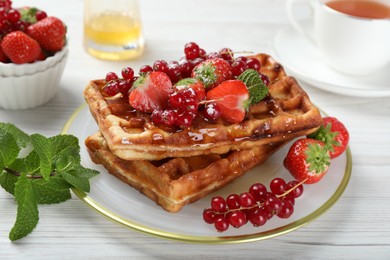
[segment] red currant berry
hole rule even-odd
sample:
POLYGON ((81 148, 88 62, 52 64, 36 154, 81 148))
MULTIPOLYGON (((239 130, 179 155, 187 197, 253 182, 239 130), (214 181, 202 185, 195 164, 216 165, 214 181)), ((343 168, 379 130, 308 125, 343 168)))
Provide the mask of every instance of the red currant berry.
POLYGON ((104 86, 103 90, 107 95, 112 96, 116 96, 114 95, 118 94, 119 90, 119 82, 117 81, 111 81, 109 82, 104 86))
POLYGON ((291 192, 285 195, 281 198, 282 200, 282 201, 291 203, 293 206, 295 203, 295 197, 293 192, 291 192))
POLYGON ((220 108, 217 103, 211 102, 213 103, 207 103, 204 108, 203 113, 204 118, 212 122, 216 121, 217 120, 221 117, 222 113, 220 108))
POLYGON ((200 49, 198 45, 194 42, 190 42, 186 44, 185 43, 184 52, 184 53, 187 59, 192 60, 199 57, 199 51, 200 49))
POLYGON ((227 219, 228 219, 230 225, 236 228, 238 228, 246 224, 247 222, 247 216, 241 211, 236 211, 232 212, 227 215, 227 219))
POLYGON ((130 67, 124 67, 121 72, 122 77, 125 79, 132 79, 134 76, 134 70, 130 67))
POLYGON ((270 80, 268 76, 264 74, 260 73, 259 74, 263 82, 266 86, 269 86, 270 82, 270 80))
POLYGON ((242 61, 237 61, 237 60, 233 62, 231 66, 231 69, 233 76, 237 77, 241 75, 241 73, 243 73, 247 68, 247 67, 246 63, 242 61))
POLYGON ((168 74, 168 63, 164 60, 156 60, 153 65, 153 70, 156 71, 164 72, 164 73, 168 74))
POLYGON ((15 9, 12 9, 8 11, 7 15, 7 19, 10 23, 14 24, 18 21, 20 20, 21 16, 21 15, 19 11, 15 9))
POLYGON ((194 68, 196 66, 205 60, 202 58, 194 58, 196 59, 192 60, 192 64, 194 68))
POLYGON ((218 53, 221 58, 227 61, 232 61, 234 59, 234 55, 232 50, 229 48, 224 48, 220 50, 219 53, 218 53))
POLYGON ((211 201, 211 208, 215 211, 221 213, 226 212, 226 202, 224 198, 220 196, 215 196, 217 197, 213 197, 211 201))
POLYGON ((167 109, 168 110, 164 110, 161 115, 163 124, 167 125, 168 126, 173 126, 175 124, 177 116, 177 114, 175 110, 171 110, 167 109))
POLYGON ((169 101, 170 105, 174 108, 181 108, 185 99, 185 97, 182 92, 178 91, 180 92, 173 92, 173 93, 169 95, 169 101))
POLYGON ((192 123, 194 116, 193 118, 193 114, 186 112, 182 112, 184 113, 179 114, 176 119, 176 125, 180 126, 181 127, 189 127, 192 123))
POLYGON ((288 218, 293 214, 294 210, 293 204, 287 201, 282 201, 282 205, 280 210, 277 214, 278 217, 281 218, 288 218))
POLYGON ((125 95, 127 95, 132 85, 132 84, 131 80, 120 80, 118 84, 118 91, 125 95))
POLYGON ((301 196, 303 194, 304 188, 302 184, 298 185, 299 183, 298 181, 294 180, 289 182, 286 184, 286 190, 290 190, 290 189, 294 188, 293 193, 295 198, 297 198, 301 196))
POLYGON ((284 193, 285 191, 286 186, 286 182, 281 178, 274 178, 270 183, 270 188, 273 193, 277 195, 280 195, 284 193))
POLYGON ((226 202, 229 209, 236 209, 240 208, 240 202, 239 204, 240 196, 237 194, 233 194, 229 195, 226 199, 226 202))
POLYGON ((268 211, 274 215, 278 214, 280 212, 282 205, 282 201, 278 198, 275 196, 269 196, 266 200, 264 204, 268 211))
POLYGON ((105 80, 106 82, 110 82, 111 81, 116 80, 118 79, 118 75, 114 72, 108 72, 106 75, 105 80))
POLYGON ((193 66, 192 62, 186 59, 181 59, 179 62, 179 66, 182 78, 185 78, 190 77, 193 67, 193 66))
POLYGON ((151 119, 154 124, 163 124, 163 117, 162 119, 163 110, 154 110, 151 115, 151 119))
POLYGON ((239 203, 244 207, 251 207, 255 204, 255 200, 253 196, 248 192, 243 192, 245 193, 240 194, 240 198, 239 203))
POLYGON ((167 73, 173 84, 177 82, 181 79, 181 72, 180 68, 178 64, 169 64, 168 69, 168 73, 167 73))
POLYGON ((234 60, 238 62, 242 62, 246 63, 248 58, 244 56, 239 56, 241 57, 238 57, 234 60))
POLYGON ((257 209, 249 214, 248 215, 248 219, 252 224, 252 225, 256 227, 261 226, 262 226, 267 222, 268 218, 268 213, 262 208, 255 208, 257 209))
POLYGON ((213 224, 215 220, 215 215, 216 215, 214 211, 210 208, 203 210, 203 218, 205 222, 209 224, 213 224))
POLYGON ((261 67, 260 61, 258 59, 254 58, 247 58, 246 64, 249 69, 253 69, 257 71, 259 71, 261 67))
POLYGON ((142 75, 149 73, 153 71, 153 68, 152 67, 148 65, 145 65, 141 67, 139 71, 139 74, 142 75))
POLYGON ((37 21, 39 21, 47 17, 47 13, 44 11, 40 10, 36 13, 35 17, 36 16, 37 21))
POLYGON ((199 51, 199 57, 204 59, 206 56, 206 51, 204 49, 200 48, 199 51))
POLYGON ((217 215, 215 221, 214 220, 214 225, 215 229, 219 232, 223 232, 227 230, 229 227, 229 223, 225 216, 221 215, 217 215))
POLYGON ((260 202, 262 202, 266 200, 267 196, 267 189, 263 184, 259 183, 254 183, 249 189, 249 193, 254 197, 255 201, 260 202))

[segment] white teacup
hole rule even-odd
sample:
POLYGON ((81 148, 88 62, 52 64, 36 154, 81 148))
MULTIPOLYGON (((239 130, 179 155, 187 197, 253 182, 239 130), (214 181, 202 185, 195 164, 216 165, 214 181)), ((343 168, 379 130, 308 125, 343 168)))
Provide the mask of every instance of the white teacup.
MULTIPOLYGON (((378 18, 366 18, 354 16, 337 11, 327 6, 327 3, 335 0, 288 0, 287 5, 287 13, 291 23, 296 30, 302 35, 308 38, 321 52, 326 63, 336 70, 347 74, 356 75, 366 75, 377 71, 386 66, 390 61, 390 18, 376 19, 378 18), (302 25, 299 20, 295 18, 294 7, 298 4, 305 4, 311 7, 311 17, 314 27, 312 31, 302 25)), ((380 3, 386 6, 390 9, 390 0, 372 0, 380 3)))

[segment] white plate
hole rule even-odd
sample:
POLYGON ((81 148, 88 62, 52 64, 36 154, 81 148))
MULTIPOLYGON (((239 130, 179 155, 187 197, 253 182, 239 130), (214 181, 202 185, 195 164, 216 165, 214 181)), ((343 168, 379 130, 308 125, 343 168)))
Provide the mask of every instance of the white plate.
POLYGON ((276 55, 276 59, 285 67, 287 71, 301 80, 315 87, 327 91, 349 96, 370 97, 381 97, 390 96, 390 64, 382 70, 368 76, 352 76, 340 73, 332 69, 324 63, 320 53, 313 44, 299 34, 291 27, 287 27, 281 29, 276 35, 274 41, 274 48, 276 55))
POLYGON ((307 224, 321 215, 339 199, 347 185, 351 174, 352 162, 350 150, 333 161, 328 173, 321 182, 314 185, 305 185, 305 190, 302 196, 296 200, 294 214, 288 219, 273 218, 263 226, 255 228, 249 223, 238 229, 230 227, 226 232, 218 233, 213 226, 203 222, 202 215, 203 209, 208 208, 212 196, 221 195, 225 197, 232 193, 240 193, 248 190, 251 184, 260 182, 268 186, 269 181, 276 176, 282 177, 286 180, 292 180, 292 178, 282 165, 282 161, 288 149, 289 145, 277 152, 262 165, 255 168, 240 178, 216 192, 192 204, 186 206, 178 213, 168 213, 158 206, 152 201, 131 187, 123 183, 111 175, 102 167, 93 163, 90 159, 83 142, 87 136, 93 134, 98 129, 86 105, 82 105, 73 115, 64 127, 63 132, 77 136, 80 140, 82 164, 86 167, 93 168, 102 172, 96 177, 91 180, 91 191, 87 194, 77 190, 72 190, 80 199, 96 210, 110 219, 123 225, 154 236, 188 242, 199 243, 234 243, 255 241, 269 238, 287 233, 307 224))

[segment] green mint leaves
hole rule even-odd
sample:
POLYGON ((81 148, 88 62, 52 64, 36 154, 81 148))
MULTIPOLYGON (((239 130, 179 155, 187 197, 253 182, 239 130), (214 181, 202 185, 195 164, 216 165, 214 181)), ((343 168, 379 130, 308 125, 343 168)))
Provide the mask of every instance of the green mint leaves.
POLYGON ((24 237, 33 231, 37 224, 39 219, 38 204, 53 204, 63 202, 71 198, 70 188, 76 188, 88 193, 90 189, 89 179, 97 175, 97 171, 83 167, 80 163, 80 149, 78 140, 75 136, 69 135, 59 135, 48 138, 40 134, 35 134, 29 135, 25 133, 12 124, 4 123, 0 123, 0 184, 6 191, 14 196, 17 204, 17 216, 13 227, 9 235, 10 240, 14 241, 24 237))
POLYGON ((252 105, 260 102, 268 93, 268 89, 266 85, 263 82, 259 74, 256 70, 251 69, 247 69, 237 78, 242 81, 243 81, 246 86, 247 86, 250 96, 250 104, 248 105, 252 105))

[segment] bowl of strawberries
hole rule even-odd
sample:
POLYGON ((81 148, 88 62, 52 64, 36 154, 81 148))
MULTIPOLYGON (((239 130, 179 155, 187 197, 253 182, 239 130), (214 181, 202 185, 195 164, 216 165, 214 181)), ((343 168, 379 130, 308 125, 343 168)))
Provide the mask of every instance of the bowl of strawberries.
POLYGON ((45 103, 51 99, 58 91, 61 78, 66 64, 68 53, 68 48, 66 36, 66 25, 58 18, 53 16, 49 16, 43 11, 36 8, 27 7, 17 8, 12 8, 12 2, 7 0, 0 3, 0 109, 26 109, 36 107, 45 103))

